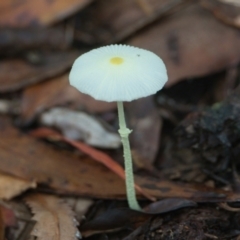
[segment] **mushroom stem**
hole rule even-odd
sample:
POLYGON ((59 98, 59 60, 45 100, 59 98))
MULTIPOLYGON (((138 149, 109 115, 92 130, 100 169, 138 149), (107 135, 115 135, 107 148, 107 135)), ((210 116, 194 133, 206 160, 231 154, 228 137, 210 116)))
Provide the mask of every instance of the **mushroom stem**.
POLYGON ((128 137, 131 132, 131 130, 126 127, 125 117, 124 113, 123 102, 118 101, 117 103, 118 109, 119 123, 119 127, 120 127, 118 131, 121 137, 122 145, 123 145, 125 168, 126 189, 127 198, 128 202, 130 208, 136 210, 141 210, 141 208, 138 203, 136 198, 136 194, 134 186, 134 181, 133 168, 131 152, 130 147, 129 139, 128 137))

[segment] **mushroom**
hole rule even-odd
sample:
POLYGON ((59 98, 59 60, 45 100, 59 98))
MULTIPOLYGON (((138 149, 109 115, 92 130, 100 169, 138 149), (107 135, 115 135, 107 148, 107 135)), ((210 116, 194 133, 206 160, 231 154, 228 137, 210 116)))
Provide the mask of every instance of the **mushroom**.
POLYGON ((119 121, 119 132, 123 146, 125 166, 126 189, 128 204, 131 209, 139 210, 141 209, 137 201, 134 185, 134 179, 130 146, 128 137, 131 132, 126 126, 125 118, 124 114, 123 101, 130 101, 151 95, 155 93, 163 87, 167 80, 167 73, 166 68, 162 60, 155 54, 150 51, 131 46, 115 44, 98 48, 85 53, 75 60, 69 76, 70 84, 81 92, 88 94, 97 100, 100 100, 110 102, 115 101, 117 102, 119 121))

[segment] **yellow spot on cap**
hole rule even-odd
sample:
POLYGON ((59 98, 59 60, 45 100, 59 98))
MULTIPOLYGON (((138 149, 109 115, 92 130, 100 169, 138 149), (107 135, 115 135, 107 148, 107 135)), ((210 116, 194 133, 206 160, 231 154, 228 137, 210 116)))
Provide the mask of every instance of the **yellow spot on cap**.
POLYGON ((110 63, 115 65, 119 65, 123 63, 124 61, 124 59, 120 57, 114 57, 110 59, 110 63))

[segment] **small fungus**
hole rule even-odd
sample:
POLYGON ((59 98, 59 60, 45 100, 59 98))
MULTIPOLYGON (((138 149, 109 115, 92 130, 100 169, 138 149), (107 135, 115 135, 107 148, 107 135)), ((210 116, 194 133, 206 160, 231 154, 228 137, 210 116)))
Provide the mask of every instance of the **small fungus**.
POLYGON ((123 101, 130 101, 151 95, 155 93, 163 87, 167 80, 167 73, 166 68, 162 60, 155 54, 147 50, 125 45, 110 45, 92 50, 82 55, 75 60, 69 76, 70 84, 81 92, 91 95, 94 99, 110 102, 117 101, 119 120, 119 133, 121 137, 123 146, 125 163, 126 186, 127 198, 129 207, 136 210, 140 210, 140 207, 137 201, 134 186, 134 179, 132 167, 132 160, 130 146, 128 137, 131 132, 131 130, 126 127, 123 105, 123 101))

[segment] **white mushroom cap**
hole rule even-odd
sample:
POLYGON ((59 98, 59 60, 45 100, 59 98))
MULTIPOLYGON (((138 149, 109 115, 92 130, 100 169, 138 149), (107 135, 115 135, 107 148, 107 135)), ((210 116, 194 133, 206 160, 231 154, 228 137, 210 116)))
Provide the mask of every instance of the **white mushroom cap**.
POLYGON ((116 101, 129 101, 150 95, 155 93, 163 87, 167 80, 167 73, 166 68, 162 60, 155 54, 147 50, 125 45, 111 45, 92 50, 82 55, 75 60, 69 77, 70 81, 70 84, 81 92, 91 95, 95 99, 109 102, 116 101))

